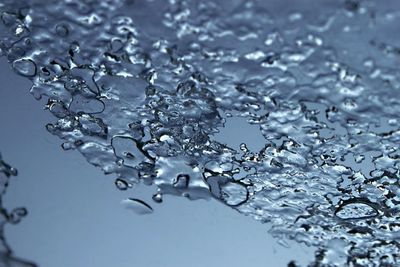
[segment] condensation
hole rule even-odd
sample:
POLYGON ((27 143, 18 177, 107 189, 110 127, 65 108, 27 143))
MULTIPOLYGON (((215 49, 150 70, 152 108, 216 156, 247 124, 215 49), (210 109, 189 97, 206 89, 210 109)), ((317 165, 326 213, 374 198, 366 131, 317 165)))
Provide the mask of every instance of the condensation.
MULTIPOLYGON (((214 198, 244 214, 270 225, 271 234, 279 238, 291 239, 319 248, 314 261, 310 266, 399 266, 400 205, 399 176, 400 157, 399 142, 400 83, 398 69, 400 54, 398 27, 400 20, 400 5, 398 1, 338 0, 314 1, 208 1, 186 0, 152 1, 84 0, 42 1, 1 1, 1 22, 0 48, 16 72, 32 81, 31 92, 35 98, 46 101, 46 107, 57 119, 47 125, 47 130, 63 139, 62 149, 76 149, 92 164, 117 177, 116 186, 123 191, 140 183, 158 186, 153 198, 159 204, 164 194, 180 195, 191 199, 214 198), (259 149, 249 149, 246 131, 230 124, 240 118, 253 127, 247 128, 260 133, 264 140, 259 149), (228 124, 245 140, 241 145, 233 146, 218 138, 228 124)), ((152 210, 149 204, 136 200, 129 199, 125 201, 146 213, 152 210)))

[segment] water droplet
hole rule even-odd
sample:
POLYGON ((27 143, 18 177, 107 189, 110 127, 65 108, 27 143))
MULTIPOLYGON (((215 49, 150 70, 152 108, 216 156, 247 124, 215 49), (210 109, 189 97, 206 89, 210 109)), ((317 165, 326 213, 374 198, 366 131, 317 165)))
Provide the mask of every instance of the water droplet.
MULTIPOLYGON (((193 198, 213 197, 245 214, 271 223, 275 234, 285 233, 301 241, 329 250, 326 245, 333 236, 343 240, 351 240, 379 263, 381 255, 399 255, 400 250, 386 245, 397 238, 384 228, 396 218, 389 212, 381 212, 378 202, 393 208, 397 206, 396 183, 398 171, 398 119, 400 82, 396 70, 400 51, 394 25, 399 24, 400 17, 387 6, 376 4, 372 1, 344 0, 339 4, 313 7, 319 12, 309 12, 310 5, 293 4, 293 8, 280 11, 274 19, 264 10, 277 8, 266 1, 250 1, 229 11, 228 17, 223 9, 204 4, 200 20, 192 0, 184 3, 184 12, 171 1, 164 4, 168 14, 155 24, 162 40, 154 44, 152 26, 138 18, 120 17, 116 11, 124 7, 124 1, 106 1, 101 5, 79 5, 79 15, 67 1, 59 1, 59 9, 49 9, 33 5, 28 18, 6 13, 1 16, 12 37, 0 37, 1 51, 13 65, 16 72, 27 77, 38 76, 31 91, 35 97, 60 100, 60 104, 49 109, 60 120, 48 126, 49 131, 63 139, 65 149, 77 147, 90 163, 127 180, 115 182, 122 191, 128 188, 127 182, 141 182, 161 188, 159 192, 193 198), (372 221, 367 227, 375 238, 355 236, 354 224, 365 225, 372 221), (374 200, 342 201, 336 206, 340 198, 354 198, 362 195, 374 200), (373 241, 378 239, 390 240, 377 252, 373 241), (59 19, 58 10, 76 14, 67 20, 59 19), (229 123, 239 117, 252 128, 244 128, 236 121, 231 129, 229 123), (65 37, 71 34, 80 36, 79 42, 65 37), (21 40, 12 43, 16 30, 21 40), (233 144, 227 136, 239 136, 233 144), (378 151, 380 156, 371 156, 368 151, 378 151), (315 208, 304 215, 306 206, 315 208), (304 222, 292 223, 297 216, 304 222), (359 168, 365 177, 355 175, 359 168), (341 177, 345 182, 338 184, 336 177, 341 177), (41 27, 42 22, 56 27, 41 27), (363 165, 373 165, 376 171, 363 165), (35 63, 41 71, 37 75, 35 63), (225 132, 227 137, 215 134, 225 132)), ((150 210, 143 202, 130 200, 125 202, 134 209, 150 210)), ((13 1, 6 1, 6 10, 13 10, 13 1)), ((155 194, 152 199, 158 204, 161 200, 161 194, 155 194)))
POLYGON ((127 198, 121 202, 125 207, 126 208, 131 210, 137 214, 142 215, 149 214, 153 212, 153 208, 150 205, 143 201, 139 199, 133 198, 127 198))
POLYGON ((21 75, 27 77, 33 77, 36 73, 36 65, 32 60, 28 59, 18 59, 13 62, 13 67, 16 72, 21 75))
POLYGON ((173 184, 173 185, 175 188, 179 188, 183 189, 188 187, 188 183, 189 183, 190 176, 186 174, 179 174, 176 178, 173 184))
POLYGON ((61 144, 61 148, 66 151, 70 150, 74 148, 73 144, 72 144, 69 142, 65 142, 61 144))
POLYGON ((17 208, 13 209, 9 215, 9 222, 13 224, 16 224, 20 222, 22 218, 26 216, 28 213, 26 208, 20 207, 21 208, 17 208))
POLYGON ((232 206, 237 206, 245 202, 248 198, 248 192, 245 186, 239 183, 235 182, 229 182, 225 184, 221 186, 220 185, 220 190, 221 198, 227 205, 232 206))
POLYGON ((378 211, 376 207, 374 207, 375 205, 367 200, 361 199, 351 199, 345 201, 336 209, 335 214, 338 218, 345 220, 354 220, 367 219, 375 217, 378 215, 378 211))
POLYGON ((115 181, 115 183, 116 187, 120 190, 127 190, 130 186, 128 182, 120 178, 117 178, 115 181))
POLYGON ((152 197, 153 201, 157 203, 162 203, 163 199, 162 198, 162 194, 160 193, 156 193, 158 194, 154 194, 152 197))

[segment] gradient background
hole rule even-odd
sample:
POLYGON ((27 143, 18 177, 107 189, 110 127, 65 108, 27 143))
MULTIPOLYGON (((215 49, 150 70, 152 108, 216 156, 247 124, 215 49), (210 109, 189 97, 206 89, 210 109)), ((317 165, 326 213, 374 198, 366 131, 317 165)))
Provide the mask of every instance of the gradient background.
MULTIPOLYGON (((138 266, 152 267, 243 266, 286 266, 289 261, 295 259, 303 265, 313 258, 314 249, 292 243, 289 249, 284 248, 267 234, 268 227, 213 200, 190 201, 181 197, 165 196, 163 204, 156 204, 151 199, 151 195, 155 192, 155 188, 143 186, 123 192, 116 189, 113 176, 106 176, 98 169, 92 166, 76 151, 65 152, 60 148, 61 140, 46 131, 45 124, 55 120, 48 112, 43 110, 44 102, 36 101, 29 93, 30 82, 14 73, 5 58, 0 58, 0 150, 5 161, 19 170, 19 175, 12 179, 5 200, 6 207, 27 206, 29 213, 20 224, 7 226, 6 236, 16 255, 36 262, 43 267, 104 267, 115 266, 119 267, 138 266), (148 215, 138 215, 120 205, 120 201, 127 197, 141 198, 154 207, 155 213, 148 215)), ((263 138, 252 134, 258 130, 242 122, 237 122, 241 126, 236 128, 233 122, 226 126, 232 129, 222 132, 224 140, 236 148, 241 142, 253 140, 249 148, 260 148, 263 138)))

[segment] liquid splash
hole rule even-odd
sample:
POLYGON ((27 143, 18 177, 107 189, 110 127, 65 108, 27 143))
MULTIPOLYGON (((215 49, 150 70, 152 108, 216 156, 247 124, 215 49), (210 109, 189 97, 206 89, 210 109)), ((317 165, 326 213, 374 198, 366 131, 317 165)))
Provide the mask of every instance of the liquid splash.
POLYGON ((288 238, 319 248, 315 261, 309 266, 396 266, 400 265, 399 226, 399 133, 400 87, 398 71, 399 52, 396 28, 400 19, 400 5, 395 1, 387 1, 384 6, 375 1, 326 1, 313 5, 306 1, 299 1, 294 4, 284 1, 226 1, 208 2, 194 0, 146 1, 65 1, 4 1, 0 7, 2 20, 0 42, 1 54, 6 56, 16 72, 34 82, 31 91, 35 98, 47 100, 46 108, 55 116, 56 121, 47 125, 48 131, 64 140, 63 149, 76 149, 92 164, 101 168, 107 174, 117 174, 116 186, 123 191, 140 183, 158 186, 153 199, 160 203, 164 194, 180 195, 191 199, 214 198, 244 214, 271 225, 270 234, 279 238, 288 238), (217 138, 227 123, 240 117, 261 133, 265 142, 259 150, 250 150, 245 143, 236 148, 217 138))

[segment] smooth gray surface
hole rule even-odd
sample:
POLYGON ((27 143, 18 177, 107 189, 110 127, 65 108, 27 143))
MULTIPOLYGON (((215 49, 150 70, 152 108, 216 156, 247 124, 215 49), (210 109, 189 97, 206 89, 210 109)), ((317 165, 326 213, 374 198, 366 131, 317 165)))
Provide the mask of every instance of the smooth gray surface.
POLYGON ((118 191, 114 185, 114 177, 103 175, 100 170, 92 166, 76 151, 64 152, 60 147, 61 141, 47 132, 43 126, 54 119, 42 108, 43 104, 35 100, 29 93, 29 81, 14 74, 4 58, 0 60, 0 121, 2 126, 0 133, 0 150, 5 160, 19 170, 19 176, 12 180, 5 201, 6 206, 26 206, 30 213, 19 225, 7 227, 6 235, 17 255, 35 261, 44 267, 139 266, 153 267, 208 266, 285 266, 291 260, 295 259, 304 264, 313 258, 313 250, 295 244, 289 249, 285 249, 269 236, 267 232, 268 226, 255 221, 215 201, 190 201, 182 197, 164 197, 163 204, 157 204, 151 201, 151 196, 155 189, 143 186, 126 192, 118 191), (125 208, 119 203, 126 197, 141 198, 153 206, 155 213, 148 215, 140 216, 125 208))

